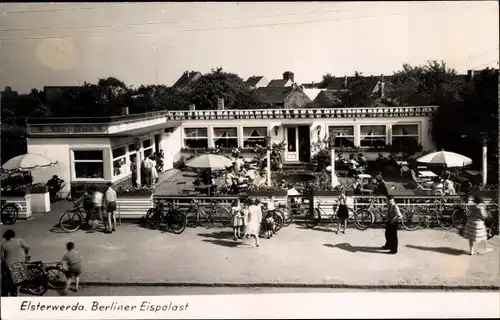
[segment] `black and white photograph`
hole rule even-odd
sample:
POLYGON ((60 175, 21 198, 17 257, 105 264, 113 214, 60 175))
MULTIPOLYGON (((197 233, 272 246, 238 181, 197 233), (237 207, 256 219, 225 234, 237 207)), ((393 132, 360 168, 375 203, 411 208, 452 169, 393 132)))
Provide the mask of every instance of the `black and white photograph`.
MULTIPOLYGON (((300 308, 301 299, 328 294, 379 294, 382 300, 373 306, 396 317, 440 316, 417 306, 398 311, 384 293, 482 293, 491 298, 450 301, 446 308, 449 317, 463 315, 471 318, 497 315, 500 309, 499 166, 499 7, 498 1, 430 1, 298 2, 83 2, 1 3, 0 8, 1 172, 1 277, 2 319, 83 319, 79 312, 98 320, 128 316, 132 319, 294 317, 284 304, 263 308, 255 299, 290 294, 289 308, 300 308), (228 294, 217 313, 203 314, 201 303, 180 299, 185 296, 212 296, 221 298, 228 294), (170 303, 159 304, 147 297, 171 296, 170 303), (232 307, 231 296, 241 297, 232 307), (51 303, 64 303, 60 310, 51 303), (35 310, 57 312, 49 315, 35 310)), ((370 317, 369 307, 360 300, 346 312, 303 310, 296 317, 370 317)))

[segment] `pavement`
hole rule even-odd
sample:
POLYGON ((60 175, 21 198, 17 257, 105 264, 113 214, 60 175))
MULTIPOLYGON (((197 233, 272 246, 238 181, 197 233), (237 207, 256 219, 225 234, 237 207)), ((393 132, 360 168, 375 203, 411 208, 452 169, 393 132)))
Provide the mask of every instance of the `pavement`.
POLYGON ((471 256, 466 254, 467 242, 454 231, 433 230, 399 231, 400 249, 398 255, 388 255, 376 249, 384 243, 384 229, 371 229, 364 231, 349 229, 345 235, 337 235, 327 228, 307 229, 299 225, 292 225, 281 230, 278 235, 269 240, 262 239, 260 248, 251 247, 252 240, 233 241, 230 230, 197 228, 187 229, 181 236, 162 231, 145 229, 135 224, 125 223, 113 234, 91 233, 82 230, 72 233, 65 233, 56 227, 60 214, 69 203, 55 203, 53 212, 35 215, 33 220, 18 222, 11 228, 32 247, 30 254, 34 260, 49 262, 59 261, 64 253, 66 242, 73 241, 84 259, 82 281, 85 286, 230 287, 349 288, 367 289, 384 288, 490 290, 498 290, 500 281, 499 268, 500 241, 497 236, 489 241, 492 252, 471 256))

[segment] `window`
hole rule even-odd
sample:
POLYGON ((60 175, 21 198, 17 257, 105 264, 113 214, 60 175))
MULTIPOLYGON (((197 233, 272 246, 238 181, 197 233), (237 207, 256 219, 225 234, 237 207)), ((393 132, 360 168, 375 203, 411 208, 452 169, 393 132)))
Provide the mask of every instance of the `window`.
POLYGON ((267 128, 268 127, 246 127, 248 128, 243 128, 243 147, 248 148, 254 147, 258 145, 264 147, 266 146, 267 128))
POLYGON ((151 139, 147 139, 142 142, 143 148, 143 152, 144 158, 151 156, 153 154, 154 150, 153 151, 154 146, 152 143, 151 139))
POLYGON ((103 150, 80 150, 78 151, 73 151, 74 156, 74 160, 75 178, 80 179, 104 179, 104 174, 103 150))
POLYGON ((214 143, 216 148, 237 148, 238 146, 238 141, 237 128, 214 128, 214 143))
POLYGON ((386 125, 373 125, 371 126, 360 126, 361 132, 360 147, 382 147, 386 146, 386 125))
POLYGON ((400 150, 409 150, 407 149, 416 150, 419 142, 419 137, 418 126, 417 124, 409 124, 405 125, 392 125, 392 146, 400 150))
POLYGON ((184 146, 187 148, 208 148, 208 132, 207 128, 185 128, 184 131, 185 135, 184 140, 184 146))
POLYGON ((334 140, 334 147, 338 148, 343 147, 354 147, 354 127, 352 126, 329 126, 328 131, 329 129, 329 137, 333 138, 334 140))
POLYGON ((128 172, 127 170, 126 153, 126 147, 125 146, 112 149, 113 165, 113 176, 118 176, 124 174, 128 172))
POLYGON ((288 127, 287 130, 287 147, 289 152, 295 152, 297 151, 296 144, 297 143, 296 138, 296 128, 294 127, 288 127))
POLYGON ((136 151, 137 151, 137 146, 134 142, 133 144, 129 144, 128 149, 130 153, 132 153, 136 151))

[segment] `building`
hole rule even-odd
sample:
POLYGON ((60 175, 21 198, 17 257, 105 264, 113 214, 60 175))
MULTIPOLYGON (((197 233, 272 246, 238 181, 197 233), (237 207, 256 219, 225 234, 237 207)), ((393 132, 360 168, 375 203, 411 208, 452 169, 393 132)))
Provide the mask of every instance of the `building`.
POLYGON ((295 85, 285 87, 261 87, 256 89, 257 93, 262 99, 262 101, 268 105, 273 108, 283 108, 288 109, 297 108, 301 108, 311 102, 311 99, 305 94, 301 88, 295 85))
POLYGON ((174 84, 172 87, 178 89, 183 89, 187 87, 191 84, 195 82, 202 77, 201 73, 197 71, 185 71, 181 76, 174 84))
POLYGON ((419 106, 417 107, 360 108, 289 109, 207 110, 169 111, 100 118, 41 118, 28 120, 28 152, 43 154, 59 162, 55 167, 32 171, 34 182, 45 182, 55 173, 68 182, 67 188, 77 189, 90 184, 103 184, 111 182, 118 186, 125 186, 131 183, 132 169, 130 164, 135 163, 137 168, 145 157, 161 149, 165 151, 165 168, 169 169, 180 156, 201 148, 227 148, 227 152, 236 147, 242 148, 249 152, 256 145, 265 145, 268 136, 273 144, 285 141, 285 162, 309 162, 314 152, 314 142, 327 137, 334 137, 335 147, 355 146, 378 155, 386 145, 398 146, 402 150, 411 145, 420 144, 424 150, 433 150, 434 146, 430 133, 431 117, 437 106, 419 106))
POLYGON ((286 87, 290 87, 294 85, 295 84, 294 73, 290 71, 285 71, 283 74, 283 78, 281 79, 274 79, 270 81, 267 87, 282 87, 280 88, 286 87))
POLYGON ((245 83, 251 88, 255 89, 258 88, 263 87, 267 87, 269 83, 269 79, 268 81, 264 76, 252 76, 247 79, 245 83))

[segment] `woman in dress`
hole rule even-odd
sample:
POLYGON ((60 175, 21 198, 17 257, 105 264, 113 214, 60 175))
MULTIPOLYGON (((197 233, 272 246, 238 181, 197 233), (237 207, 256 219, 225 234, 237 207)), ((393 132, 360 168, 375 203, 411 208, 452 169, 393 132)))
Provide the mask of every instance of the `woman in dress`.
POLYGON ((487 233, 484 221, 487 216, 483 202, 481 198, 477 196, 473 198, 469 198, 470 208, 469 207, 470 213, 468 217, 464 228, 463 235, 465 238, 469 240, 470 255, 475 255, 474 246, 476 242, 484 242, 485 253, 489 251, 487 245, 487 233))
POLYGON ((5 240, 1 245, 2 283, 2 296, 18 296, 21 283, 30 279, 30 274, 26 266, 25 260, 30 248, 23 240, 15 237, 15 232, 9 229, 4 233, 3 237, 5 240))
POLYGON ((338 220, 337 229, 337 235, 340 231, 340 226, 342 223, 343 229, 342 233, 346 234, 345 233, 347 224, 347 220, 349 216, 349 214, 347 206, 347 200, 346 191, 344 187, 340 188, 340 193, 338 199, 338 207, 337 216, 338 220))
POLYGON ((242 222, 241 209, 241 207, 239 201, 239 199, 233 201, 231 208, 232 221, 233 229, 234 240, 236 241, 241 238, 241 232, 240 234, 242 222))
POLYGON ((259 246, 259 236, 262 220, 262 211, 260 205, 260 201, 257 199, 255 199, 248 209, 249 213, 248 214, 248 223, 246 227, 246 232, 244 233, 248 236, 252 236, 255 240, 254 248, 259 246))

